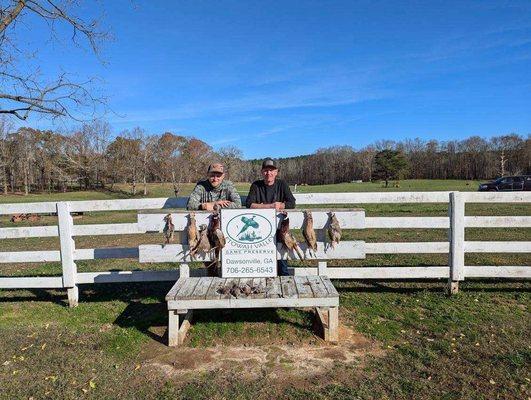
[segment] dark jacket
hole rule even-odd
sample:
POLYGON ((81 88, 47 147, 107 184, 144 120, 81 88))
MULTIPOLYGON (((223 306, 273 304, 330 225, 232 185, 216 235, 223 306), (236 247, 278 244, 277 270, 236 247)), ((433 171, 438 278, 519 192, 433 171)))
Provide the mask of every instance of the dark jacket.
POLYGON ((252 203, 263 204, 270 204, 274 202, 285 202, 285 209, 293 209, 295 206, 295 199, 288 185, 284 180, 276 179, 274 184, 270 186, 265 185, 264 180, 257 180, 252 184, 246 200, 246 207, 249 209, 252 203))

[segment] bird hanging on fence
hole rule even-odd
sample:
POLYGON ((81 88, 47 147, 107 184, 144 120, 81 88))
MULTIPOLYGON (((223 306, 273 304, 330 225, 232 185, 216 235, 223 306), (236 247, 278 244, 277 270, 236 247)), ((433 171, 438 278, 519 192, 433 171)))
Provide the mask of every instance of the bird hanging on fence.
POLYGON ((289 250, 295 251, 301 260, 304 260, 304 255, 297 242, 292 234, 289 229, 289 220, 287 212, 280 213, 283 215, 280 227, 277 231, 277 240, 279 241, 289 250))
POLYGON ((172 219, 172 214, 168 214, 164 217, 165 225, 163 229, 163 233, 166 241, 165 242, 166 244, 173 240, 174 238, 174 225, 172 219))
POLYGON ((189 214, 189 222, 187 228, 187 237, 190 254, 193 248, 197 245, 198 239, 198 235, 196 223, 195 215, 194 211, 189 214))
POLYGON ((216 267, 219 267, 220 258, 221 250, 225 246, 226 240, 224 235, 221 229, 219 208, 215 205, 215 209, 211 216, 210 223, 208 229, 208 237, 210 241, 211 246, 214 251, 214 259, 213 263, 215 263, 216 267))
POLYGON ((341 237, 342 232, 341 229, 340 225, 335 214, 336 213, 330 212, 329 214, 330 218, 330 222, 328 230, 328 234, 330 241, 330 246, 331 246, 333 250, 337 244, 339 244, 341 237))
POLYGON ((304 220, 302 230, 303 235, 308 246, 310 256, 316 257, 317 247, 317 242, 316 235, 315 231, 313 227, 313 217, 311 211, 307 210, 304 213, 304 220))
POLYGON ((194 248, 190 250, 190 256, 193 258, 198 251, 205 253, 206 253, 210 252, 212 248, 210 242, 208 238, 207 226, 206 224, 202 224, 199 228, 199 238, 197 243, 194 248))

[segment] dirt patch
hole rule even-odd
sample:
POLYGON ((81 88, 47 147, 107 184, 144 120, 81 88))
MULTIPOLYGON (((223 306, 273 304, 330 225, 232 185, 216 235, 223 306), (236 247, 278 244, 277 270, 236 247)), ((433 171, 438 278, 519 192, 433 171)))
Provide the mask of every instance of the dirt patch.
POLYGON ((142 353, 143 360, 142 365, 159 373, 165 378, 182 378, 187 375, 217 371, 221 370, 225 373, 237 373, 240 378, 247 379, 254 379, 265 376, 275 379, 279 379, 293 386, 294 380, 299 381, 324 374, 341 364, 353 364, 360 365, 368 355, 373 356, 383 355, 383 350, 373 341, 345 326, 340 326, 340 342, 334 345, 321 341, 316 345, 279 345, 230 347, 220 346, 204 348, 192 348, 184 346, 177 348, 170 348, 159 343, 152 343, 142 353))

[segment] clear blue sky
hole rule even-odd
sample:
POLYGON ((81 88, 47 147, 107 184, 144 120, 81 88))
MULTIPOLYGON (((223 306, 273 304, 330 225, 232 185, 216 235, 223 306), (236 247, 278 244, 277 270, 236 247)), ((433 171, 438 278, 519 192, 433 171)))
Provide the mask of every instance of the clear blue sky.
MULTIPOLYGON (((43 48, 39 60, 45 74, 56 67, 80 76, 100 76, 105 81, 102 90, 109 98, 109 106, 122 116, 107 116, 115 134, 138 125, 154 135, 167 131, 200 138, 215 147, 234 145, 242 149, 246 158, 308 154, 321 147, 346 144, 359 148, 380 139, 420 138, 446 140, 476 135, 487 137, 513 132, 525 135, 531 132, 531 1, 146 1, 115 0, 103 3, 106 24, 115 40, 104 44, 102 57, 107 63, 102 65, 88 52, 59 47, 43 48)), ((37 43, 45 31, 45 26, 35 25, 28 33, 20 26, 20 38, 37 43)), ((31 125, 44 128, 51 126, 46 121, 32 120, 31 125)))

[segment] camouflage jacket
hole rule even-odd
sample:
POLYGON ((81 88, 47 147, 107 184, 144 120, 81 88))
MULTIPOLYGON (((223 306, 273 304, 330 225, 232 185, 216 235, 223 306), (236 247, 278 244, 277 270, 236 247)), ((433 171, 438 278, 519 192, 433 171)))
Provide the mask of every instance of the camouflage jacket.
POLYGON ((187 207, 188 210, 198 210, 201 204, 207 202, 212 202, 220 200, 228 200, 232 202, 227 208, 241 208, 241 199, 232 182, 226 180, 222 181, 218 187, 214 188, 208 180, 204 180, 197 183, 188 200, 187 207))

